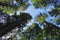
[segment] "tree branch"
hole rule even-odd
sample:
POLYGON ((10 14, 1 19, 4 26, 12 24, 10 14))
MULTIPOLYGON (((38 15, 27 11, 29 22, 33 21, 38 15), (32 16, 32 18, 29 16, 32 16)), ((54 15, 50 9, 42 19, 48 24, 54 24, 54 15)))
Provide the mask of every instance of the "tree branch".
POLYGON ((48 26, 50 28, 56 28, 60 33, 60 27, 57 26, 53 24, 46 21, 45 22, 48 26))

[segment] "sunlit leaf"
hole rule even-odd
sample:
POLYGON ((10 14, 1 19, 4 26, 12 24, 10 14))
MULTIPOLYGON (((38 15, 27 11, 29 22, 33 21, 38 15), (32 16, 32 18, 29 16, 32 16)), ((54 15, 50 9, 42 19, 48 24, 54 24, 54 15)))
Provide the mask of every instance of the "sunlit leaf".
POLYGON ((35 19, 39 22, 42 23, 46 20, 46 15, 44 14, 40 15, 35 19))
POLYGON ((16 11, 12 8, 8 8, 10 7, 6 8, 3 10, 4 13, 11 14, 15 12, 16 11))

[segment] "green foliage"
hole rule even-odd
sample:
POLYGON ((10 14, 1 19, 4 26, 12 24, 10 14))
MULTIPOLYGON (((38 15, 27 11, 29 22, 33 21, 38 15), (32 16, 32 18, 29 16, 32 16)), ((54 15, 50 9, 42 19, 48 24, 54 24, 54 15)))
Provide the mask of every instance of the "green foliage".
POLYGON ((45 3, 44 0, 32 0, 33 3, 35 8, 38 8, 38 7, 42 6, 42 7, 46 5, 45 3), (42 6, 42 5, 44 5, 42 6))
POLYGON ((23 11, 27 9, 29 4, 27 3, 25 3, 23 4, 16 9, 19 10, 23 11))
POLYGON ((0 0, 0 2, 4 2, 2 3, 7 2, 9 3, 14 1, 12 0, 0 0))
POLYGON ((9 14, 15 13, 15 10, 12 8, 11 8, 8 7, 4 9, 3 12, 9 14))
MULTIPOLYGON (((33 3, 35 8, 43 7, 41 8, 46 7, 51 3, 54 3, 54 0, 32 0, 33 3)), ((55 1, 56 3, 56 0, 55 1)))
POLYGON ((0 0, 0 2, 4 2, 6 0, 0 0))
POLYGON ((54 40, 52 39, 57 40, 59 40, 60 34, 59 36, 60 32, 59 34, 60 30, 59 32, 60 28, 50 23, 46 22, 45 28, 46 32, 46 40, 54 40))
POLYGON ((8 14, 15 13, 15 11, 22 11, 26 10, 29 4, 27 1, 29 0, 26 1, 26 0, 23 2, 23 0, 16 0, 17 3, 16 4, 12 2, 14 2, 14 0, 0 0, 0 10, 4 11, 3 12, 8 14))
POLYGON ((2 8, 4 7, 0 6, 0 10, 4 9, 2 8))
POLYGON ((32 0, 32 4, 33 3, 35 8, 41 8, 39 7, 46 8, 49 4, 53 3, 56 8, 58 1, 59 0, 32 0))
POLYGON ((36 19, 38 22, 43 23, 45 21, 46 17, 46 15, 44 14, 40 14, 42 15, 39 15, 36 19))
POLYGON ((58 24, 60 24, 60 19, 55 19, 54 21, 58 24))
POLYGON ((36 26, 35 22, 34 24, 30 26, 27 30, 27 32, 34 29, 36 26))
MULTIPOLYGON (((24 2, 23 0, 16 0, 17 3, 16 4, 12 2, 14 2, 14 0, 0 0, 0 10, 2 10, 2 12, 7 14, 15 13, 14 15, 11 16, 11 20, 9 19, 9 22, 8 22, 9 24, 8 25, 6 24, 7 26, 5 27, 5 26, 4 27, 5 27, 5 29, 7 29, 6 31, 4 31, 0 35, 3 33, 4 34, 4 32, 6 32, 7 30, 11 30, 11 27, 13 28, 14 27, 16 26, 22 27, 25 26, 28 21, 30 21, 30 19, 33 18, 28 13, 24 13, 22 12, 20 13, 20 15, 17 16, 15 12, 17 12, 17 11, 25 11, 28 7, 29 6, 28 0, 27 1, 25 0, 24 2), (14 20, 14 19, 16 19, 14 20), (10 27, 10 28, 9 27, 10 27)), ((23 32, 23 35, 21 36, 21 39, 18 40, 27 40, 29 39, 32 38, 33 35, 34 35, 34 38, 33 38, 34 40, 44 40, 44 37, 46 37, 46 40, 60 40, 60 31, 59 30, 60 30, 60 28, 48 22, 46 22, 46 18, 48 17, 45 14, 42 14, 36 17, 36 21, 38 21, 39 23, 43 23, 44 26, 44 28, 42 29, 39 27, 39 25, 35 23, 32 24, 25 32, 23 32), (28 34, 30 34, 28 35, 28 34), (35 32, 35 33, 34 33, 35 32), (35 34, 35 35, 34 34, 35 34)), ((45 7, 46 8, 47 5, 49 5, 50 3, 56 3, 56 0, 55 1, 54 0, 32 0, 32 2, 35 8, 43 7, 42 8, 45 7)), ((56 16, 59 16, 59 18, 56 19, 54 19, 54 22, 55 22, 57 23, 60 24, 60 5, 56 5, 55 9, 52 9, 51 11, 49 11, 49 13, 51 16, 55 16, 56 17, 56 16)), ((15 37, 12 40, 17 40, 17 38, 15 37)), ((0 29, 0 31, 4 29, 0 29)), ((1 28, 3 28, 1 27, 1 28)), ((55 4, 54 4, 55 5, 55 4)))
POLYGON ((60 15, 60 5, 59 5, 54 9, 53 9, 48 13, 52 16, 56 16, 60 15))
POLYGON ((34 39, 35 40, 44 40, 45 32, 45 30, 40 31, 38 34, 37 33, 34 39))

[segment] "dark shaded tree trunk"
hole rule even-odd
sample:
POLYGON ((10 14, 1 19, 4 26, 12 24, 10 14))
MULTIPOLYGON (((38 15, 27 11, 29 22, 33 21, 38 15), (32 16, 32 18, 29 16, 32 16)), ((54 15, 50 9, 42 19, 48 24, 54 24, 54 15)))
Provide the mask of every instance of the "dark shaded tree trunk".
MULTIPOLYGON (((17 27, 19 27, 19 28, 26 25, 27 21, 31 19, 32 18, 29 14, 21 13, 23 14, 16 16, 18 15, 14 15, 10 16, 6 19, 7 21, 7 23, 6 24, 2 23, 0 23, 0 37, 6 34, 12 30, 13 29, 17 27), (3 24, 4 24, 4 25, 3 26, 3 24)), ((4 15, 2 13, 3 16, 1 17, 4 17, 4 15)), ((1 20, 6 20, 4 19, 0 19, 1 20)))

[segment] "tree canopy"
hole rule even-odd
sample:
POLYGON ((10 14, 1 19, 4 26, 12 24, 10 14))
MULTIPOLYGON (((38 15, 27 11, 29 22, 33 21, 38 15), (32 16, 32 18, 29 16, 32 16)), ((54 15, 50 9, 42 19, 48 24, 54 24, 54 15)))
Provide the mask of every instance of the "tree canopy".
MULTIPOLYGON (((14 36, 7 39, 5 40, 60 40, 60 1, 58 0, 0 0, 0 37, 4 36, 6 33, 6 36, 8 32, 10 32, 17 27, 19 28, 17 32, 14 36), (33 19, 31 15, 30 14, 30 13, 24 11, 28 9, 28 6, 29 8, 32 4, 34 8, 34 9, 38 9, 43 8, 45 11, 45 12, 44 14, 43 12, 44 11, 40 10, 38 11, 43 11, 41 12, 39 12, 39 15, 34 18, 33 19), (53 5, 54 8, 49 8, 52 10, 48 11, 45 10, 49 10, 48 9, 48 7, 53 5), (31 21, 32 25, 28 25, 29 21, 30 23, 31 21), (32 23, 31 20, 34 19, 34 22, 32 23), (49 23, 49 18, 52 19, 49 23), (18 35, 18 33, 20 37, 19 38, 17 37, 18 35), (41 28, 43 25, 43 29, 41 28), (19 10, 19 15, 18 13, 19 10)), ((32 10, 31 9, 32 13, 33 14, 34 14, 32 10)), ((2 38, 1 40, 3 40, 2 38)), ((36 13, 37 15, 37 12, 36 13)))

